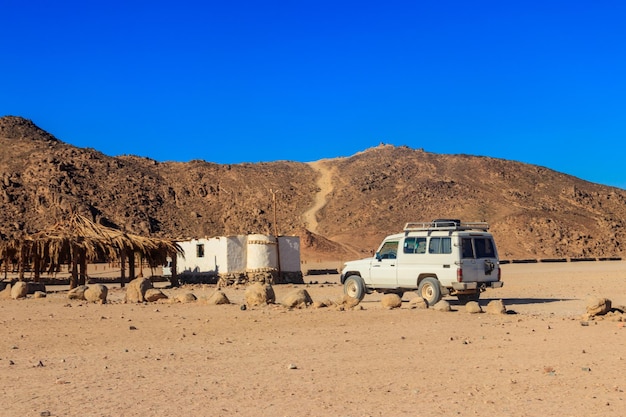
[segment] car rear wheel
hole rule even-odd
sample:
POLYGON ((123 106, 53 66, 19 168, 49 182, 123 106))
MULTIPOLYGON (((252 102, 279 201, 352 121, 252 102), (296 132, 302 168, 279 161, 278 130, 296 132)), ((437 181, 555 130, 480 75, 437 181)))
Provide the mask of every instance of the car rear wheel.
POLYGON ((429 306, 432 306, 438 302, 441 298, 441 289, 438 280, 434 278, 429 277, 421 281, 418 288, 418 294, 424 299, 425 299, 429 306))
POLYGON ((360 276, 356 275, 351 275, 346 278, 344 285, 344 294, 359 301, 359 302, 364 298, 365 294, 365 285, 363 280, 360 276))

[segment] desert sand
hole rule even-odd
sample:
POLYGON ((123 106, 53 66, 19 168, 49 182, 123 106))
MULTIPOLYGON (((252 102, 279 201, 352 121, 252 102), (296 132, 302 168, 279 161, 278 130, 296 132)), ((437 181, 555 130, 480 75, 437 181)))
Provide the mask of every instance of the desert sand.
POLYGON ((338 275, 304 276, 312 284, 275 286, 277 305, 242 309, 245 288, 224 288, 232 304, 216 306, 201 302, 216 290, 215 286, 189 285, 175 289, 163 288, 168 296, 191 291, 200 300, 187 304, 162 302, 139 304, 123 304, 124 290, 111 284, 107 305, 67 299, 66 290, 49 287, 47 297, 0 301, 0 321, 3 333, 0 345, 1 416, 361 416, 403 415, 410 416, 617 416, 626 414, 626 323, 614 318, 583 320, 587 296, 609 297, 615 306, 626 305, 626 261, 514 264, 503 265, 504 288, 483 292, 480 304, 484 307, 491 300, 503 300, 509 314, 470 314, 450 296, 451 312, 408 308, 414 293, 405 293, 402 308, 389 310, 382 307, 379 294, 368 295, 356 309, 320 308, 286 309, 277 304, 294 287, 307 289, 314 301, 343 297, 338 275))

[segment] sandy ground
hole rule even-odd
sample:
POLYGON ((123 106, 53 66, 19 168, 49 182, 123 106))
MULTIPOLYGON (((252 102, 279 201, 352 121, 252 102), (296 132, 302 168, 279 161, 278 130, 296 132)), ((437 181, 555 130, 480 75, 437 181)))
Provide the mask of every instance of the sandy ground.
MULTIPOLYGON (((609 297, 615 305, 626 305, 626 262, 611 261, 552 264, 512 264, 503 266, 504 288, 484 292, 481 305, 501 298, 511 313, 506 315, 470 314, 451 297, 452 312, 410 309, 407 302, 416 295, 406 292, 402 309, 384 310, 377 294, 367 295, 360 309, 344 311, 332 308, 286 310, 278 305, 241 310, 245 289, 225 289, 233 305, 211 306, 198 302, 187 304, 123 304, 123 289, 112 285, 108 304, 100 305, 68 300, 64 291, 52 292, 44 299, 0 300, 1 341, 0 346, 1 416, 162 416, 166 415, 221 416, 349 416, 416 415, 441 416, 617 416, 626 414, 626 330, 623 323, 610 320, 581 321, 587 295, 609 297)), ((305 286, 314 300, 339 299, 343 294, 336 275, 304 277, 321 283, 305 286)), ((201 299, 216 290, 211 286, 186 286, 177 290, 165 289, 166 293, 192 292, 201 299)), ((295 286, 275 286, 278 301, 295 286)))

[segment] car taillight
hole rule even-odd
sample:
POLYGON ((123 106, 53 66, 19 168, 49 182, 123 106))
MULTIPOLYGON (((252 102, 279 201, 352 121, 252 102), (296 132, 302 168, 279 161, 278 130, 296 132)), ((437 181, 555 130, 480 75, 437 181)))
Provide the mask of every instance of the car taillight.
POLYGON ((501 281, 501 269, 499 265, 498 268, 498 281, 501 281))
POLYGON ((463 275, 462 268, 458 268, 457 271, 457 280, 458 282, 462 282, 463 280, 463 275))

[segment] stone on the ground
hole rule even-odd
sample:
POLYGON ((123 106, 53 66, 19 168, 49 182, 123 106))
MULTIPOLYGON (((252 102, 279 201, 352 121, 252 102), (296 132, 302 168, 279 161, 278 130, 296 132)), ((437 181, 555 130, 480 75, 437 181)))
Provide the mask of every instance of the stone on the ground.
POLYGON ((161 299, 166 299, 168 298, 166 294, 164 294, 161 290, 153 288, 150 288, 145 291, 144 297, 147 302, 155 302, 161 299))
POLYGON ((246 304, 250 306, 258 306, 275 303, 275 294, 273 288, 270 284, 265 284, 258 282, 256 282, 246 288, 244 295, 246 304))
POLYGON ((0 283, 0 285, 5 285, 5 286, 1 292, 0 290, 0 299, 10 299, 11 297, 11 284, 9 283, 0 283))
POLYGON ((384 308, 391 309, 400 308, 402 304, 402 300, 400 296, 397 294, 384 294, 381 299, 381 303, 384 308))
POLYGON ((466 312, 470 313, 471 314, 482 313, 482 311, 481 307, 478 302, 474 301, 468 301, 465 306, 466 312))
POLYGON ((486 307, 486 313, 491 314, 506 314, 507 311, 505 306, 502 300, 491 300, 486 307))
POLYGON ((358 299, 351 297, 346 294, 345 294, 342 299, 338 304, 338 306, 343 308, 344 309, 348 309, 356 307, 360 302, 358 299))
POLYGON ((230 304, 230 301, 224 292, 217 290, 207 299, 207 304, 211 305, 215 305, 230 304))
POLYGON ((85 285, 81 285, 69 290, 67 295, 69 299, 84 300, 85 300, 85 298, 84 294, 87 288, 87 286, 85 285))
POLYGON ((107 297, 108 293, 108 289, 105 285, 101 284, 92 284, 87 287, 84 292, 84 296, 85 300, 89 302, 105 304, 107 297))
POLYGON ((427 301, 423 298, 419 296, 415 297, 409 301, 409 308, 414 309, 428 309, 428 305, 427 301))
POLYGON ((439 311, 447 312, 451 311, 451 307, 447 300, 441 300, 437 302, 433 307, 434 310, 439 311))
POLYGON ((586 309, 588 314, 593 317, 594 316, 604 315, 610 311, 612 302, 608 298, 593 297, 589 297, 586 301, 586 309))
POLYGON ((146 301, 145 296, 147 290, 154 287, 149 279, 140 277, 133 280, 129 282, 127 286, 125 298, 125 302, 130 303, 138 303, 146 301))
POLYGON ((194 302, 198 299, 197 298, 193 293, 186 292, 188 293, 177 294, 174 300, 177 302, 182 303, 189 303, 194 302))
POLYGON ((312 304, 313 301, 308 292, 304 289, 296 289, 286 294, 282 302, 283 305, 288 308, 295 308, 306 307, 312 304))
POLYGON ((11 298, 14 299, 25 298, 28 293, 28 285, 26 282, 22 281, 17 281, 19 282, 15 282, 11 288, 11 298))
POLYGON ((34 298, 46 298, 48 293, 40 291, 35 291, 33 295, 34 298))

